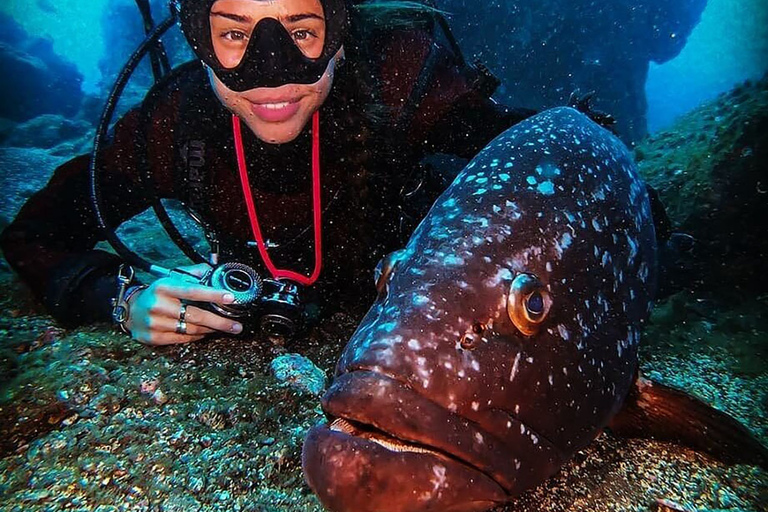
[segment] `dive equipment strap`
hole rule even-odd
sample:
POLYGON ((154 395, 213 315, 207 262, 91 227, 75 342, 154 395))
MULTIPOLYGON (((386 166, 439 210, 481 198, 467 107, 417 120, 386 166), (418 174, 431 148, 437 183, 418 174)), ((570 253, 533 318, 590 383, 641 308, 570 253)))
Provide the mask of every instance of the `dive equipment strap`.
POLYGON ((309 287, 318 280, 322 266, 322 221, 320 163, 320 129, 319 112, 315 112, 312 119, 312 166, 313 200, 314 244, 315 266, 311 276, 306 276, 286 269, 278 269, 269 256, 265 240, 259 223, 248 175, 243 146, 240 119, 236 114, 232 115, 233 132, 239 173, 252 231, 261 257, 269 272, 275 280, 288 279, 309 287))

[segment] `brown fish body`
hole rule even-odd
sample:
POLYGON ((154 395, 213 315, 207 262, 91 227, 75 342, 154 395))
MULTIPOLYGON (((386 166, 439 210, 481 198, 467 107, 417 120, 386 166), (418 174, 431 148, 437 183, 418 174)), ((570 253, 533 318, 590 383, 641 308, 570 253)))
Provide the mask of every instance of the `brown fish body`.
POLYGON ((341 355, 335 381, 323 399, 323 408, 335 422, 311 430, 303 448, 306 479, 325 505, 332 511, 484 511, 544 481, 577 451, 589 443, 620 408, 635 375, 640 327, 649 313, 655 285, 655 237, 647 194, 628 151, 617 139, 574 110, 561 108, 544 112, 508 130, 481 152, 436 202, 407 245, 390 263, 379 282, 380 295, 341 355))

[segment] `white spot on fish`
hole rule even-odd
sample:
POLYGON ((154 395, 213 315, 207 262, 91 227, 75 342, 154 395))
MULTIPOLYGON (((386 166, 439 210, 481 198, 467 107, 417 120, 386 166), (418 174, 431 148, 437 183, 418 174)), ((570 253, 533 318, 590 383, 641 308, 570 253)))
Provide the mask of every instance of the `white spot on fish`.
POLYGON ((466 262, 461 258, 455 255, 447 255, 443 260, 443 264, 447 266, 455 266, 462 265, 466 262))
POLYGON ((555 194, 554 193, 554 186, 552 182, 551 181, 547 181, 538 185, 537 190, 542 194, 547 196, 555 194))
POLYGON ((446 467, 439 465, 433 467, 433 472, 434 478, 431 478, 430 482, 433 484, 432 494, 436 493, 440 487, 444 487, 446 482, 446 467))
POLYGON ((511 271, 509 269, 502 267, 498 267, 495 275, 485 280, 484 284, 486 287, 493 288, 497 287, 502 281, 507 280, 511 280, 513 276, 511 271))
POLYGON ((511 383, 514 379, 518 370, 520 358, 521 358, 521 353, 518 352, 514 361, 509 380, 510 380, 511 383))

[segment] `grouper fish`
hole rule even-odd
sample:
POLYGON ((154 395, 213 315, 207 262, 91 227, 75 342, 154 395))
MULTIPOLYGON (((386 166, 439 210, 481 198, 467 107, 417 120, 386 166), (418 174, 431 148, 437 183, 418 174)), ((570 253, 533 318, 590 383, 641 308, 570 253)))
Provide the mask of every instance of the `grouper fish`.
POLYGON ((405 247, 380 263, 376 284, 380 294, 342 353, 333 383, 321 401, 330 423, 312 428, 303 445, 303 467, 306 480, 327 508, 336 512, 480 511, 489 509, 543 482, 613 421, 617 431, 653 433, 664 439, 677 439, 719 455, 736 454, 733 459, 765 465, 767 451, 736 421, 681 393, 637 377, 637 355, 642 323, 650 316, 656 284, 656 240, 647 191, 627 148, 618 139, 572 108, 556 108, 537 115, 503 133, 472 160, 434 204, 405 247))

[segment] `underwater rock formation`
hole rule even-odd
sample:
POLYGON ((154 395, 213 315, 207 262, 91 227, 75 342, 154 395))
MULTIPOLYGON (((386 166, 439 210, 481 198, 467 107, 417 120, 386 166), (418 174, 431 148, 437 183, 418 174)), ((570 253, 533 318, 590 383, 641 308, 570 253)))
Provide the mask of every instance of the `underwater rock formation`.
POLYGON ((648 139, 637 146, 636 157, 641 172, 649 183, 657 189, 675 228, 694 237, 696 241, 692 252, 686 259, 685 274, 669 276, 683 280, 679 284, 685 287, 730 295, 748 293, 765 294, 768 290, 768 274, 763 270, 768 253, 768 239, 764 221, 768 216, 768 76, 756 83, 747 82, 681 118, 669 129, 648 139))
POLYGON ((0 203, 0 229, 5 228, 13 219, 26 200, 35 192, 44 186, 51 174, 54 168, 64 162, 63 158, 53 156, 44 150, 33 148, 0 148, 0 188, 5 195, 5 200, 0 203))
POLYGON ((540 109, 565 104, 573 90, 596 91, 595 107, 614 115, 621 138, 627 143, 638 141, 647 134, 646 117, 647 103, 644 89, 650 61, 663 63, 676 56, 682 49, 689 35, 698 22, 707 0, 645 0, 630 3, 586 0, 548 0, 536 2, 525 2, 514 0, 485 2, 482 9, 478 9, 476 3, 464 0, 437 0, 436 5, 450 14, 449 22, 467 57, 478 56, 503 82, 498 95, 500 100, 511 105, 540 109))
POLYGON ((17 125, 4 139, 0 139, 5 146, 22 148, 27 147, 50 149, 65 142, 88 137, 92 143, 92 134, 88 133, 93 127, 86 121, 74 120, 55 114, 44 114, 17 125))
POLYGON ((5 77, 0 83, 0 117, 20 121, 24 121, 46 113, 74 116, 77 112, 83 97, 81 86, 83 78, 76 66, 54 52, 51 40, 30 36, 10 16, 0 13, 0 76, 5 77))
MULTIPOLYGON (((134 0, 111 1, 102 14, 101 28, 105 46, 111 50, 99 61, 99 68, 102 74, 104 95, 108 92, 119 73, 132 54, 146 37, 142 17, 134 0), (119 25, 112 22, 116 19, 123 20, 119 25)), ((163 44, 172 63, 178 64, 192 58, 192 53, 178 28, 171 28, 162 39, 163 44)), ((149 59, 145 58, 138 67, 128 87, 127 96, 136 96, 140 99, 153 82, 153 78, 149 59)), ((159 24, 169 15, 168 2, 163 0, 150 0, 154 24, 159 24)))

